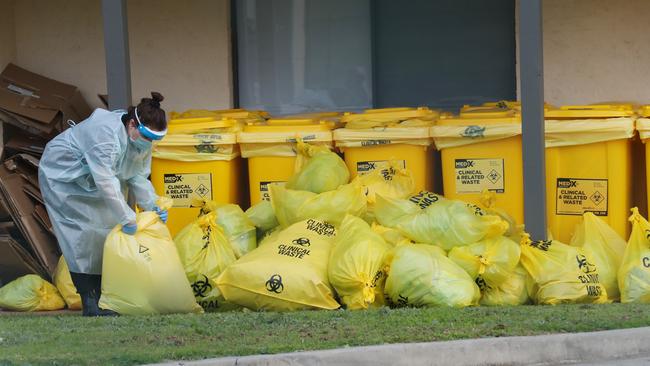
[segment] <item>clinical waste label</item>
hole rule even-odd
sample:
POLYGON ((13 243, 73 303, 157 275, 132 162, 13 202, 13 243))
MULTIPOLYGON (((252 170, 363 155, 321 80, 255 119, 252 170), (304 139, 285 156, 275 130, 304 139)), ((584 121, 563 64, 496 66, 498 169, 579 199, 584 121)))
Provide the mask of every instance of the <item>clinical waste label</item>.
POLYGON ((585 212, 591 212, 598 216, 608 216, 608 179, 588 179, 566 178, 557 178, 556 191, 556 215, 581 215, 585 212))
POLYGON ((269 185, 273 183, 276 183, 282 186, 287 182, 281 181, 261 181, 259 187, 259 189, 261 200, 268 201, 270 201, 270 198, 269 185))
MULTIPOLYGON (((382 160, 378 161, 361 161, 357 162, 357 175, 364 175, 369 173, 377 169, 387 169, 391 161, 387 160, 382 160)), ((406 169, 406 160, 394 160, 397 166, 399 166, 403 169, 406 169)))
POLYGON ((476 193, 480 193, 486 190, 498 193, 505 193, 504 159, 455 159, 455 168, 456 194, 476 193))
POLYGON ((164 174, 164 179, 165 195, 174 200, 174 207, 180 207, 187 208, 191 207, 192 199, 202 199, 213 200, 212 189, 212 177, 211 173, 173 173, 171 174, 164 174))

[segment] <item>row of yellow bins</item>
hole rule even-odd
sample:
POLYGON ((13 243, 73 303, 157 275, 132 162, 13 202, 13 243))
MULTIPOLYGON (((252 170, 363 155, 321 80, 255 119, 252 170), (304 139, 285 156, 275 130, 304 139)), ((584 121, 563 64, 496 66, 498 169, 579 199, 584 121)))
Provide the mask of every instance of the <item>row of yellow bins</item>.
MULTIPOLYGON (((568 243, 583 212, 590 211, 603 218, 621 235, 625 237, 629 234, 627 220, 632 202, 632 140, 634 136, 635 110, 631 105, 587 105, 556 108, 549 106, 545 107, 547 214, 550 233, 555 238, 568 243)), ((514 217, 517 222, 523 222, 523 172, 522 147, 520 107, 516 104, 463 107, 458 117, 440 120, 430 131, 437 147, 441 150, 444 192, 445 196, 479 204, 481 200, 481 193, 486 190, 497 193, 496 207, 503 209, 514 217)))
MULTIPOLYGON (((523 170, 520 105, 515 102, 498 102, 475 107, 464 107, 457 116, 425 108, 396 108, 367 110, 361 113, 318 113, 271 119, 263 112, 241 110, 172 112, 168 136, 154 146, 151 179, 158 193, 175 198, 175 206, 170 212, 170 230, 174 234, 199 214, 197 198, 248 205, 268 198, 268 183, 286 181, 293 172, 295 160, 295 142, 299 140, 339 148, 353 177, 381 167, 389 161, 397 161, 413 172, 417 190, 442 190, 433 184, 437 164, 441 163, 444 196, 484 205, 485 191, 494 192, 496 198, 492 204, 513 216, 517 222, 523 222, 523 170), (242 157, 247 159, 248 169, 244 169, 242 157)), ((637 128, 642 139, 650 139, 650 107, 637 110, 630 105, 591 105, 583 106, 546 107, 546 164, 547 214, 550 232, 554 238, 568 242, 584 211, 591 211, 605 219, 621 235, 626 236, 628 210, 632 206, 633 182, 633 137, 637 128)))

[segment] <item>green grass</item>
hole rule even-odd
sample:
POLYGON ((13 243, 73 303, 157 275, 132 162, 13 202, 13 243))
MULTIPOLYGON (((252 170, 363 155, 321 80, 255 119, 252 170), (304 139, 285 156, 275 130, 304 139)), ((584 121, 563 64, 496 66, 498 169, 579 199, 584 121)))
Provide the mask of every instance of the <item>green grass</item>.
POLYGON ((650 305, 609 304, 604 305, 525 306, 492 308, 482 307, 459 309, 437 308, 358 311, 321 311, 286 313, 231 312, 218 314, 104 318, 84 318, 75 314, 49 316, 35 315, 0 315, 0 364, 61 365, 124 365, 236 355, 263 354, 353 346, 406 342, 426 342, 470 338, 576 332, 650 326, 650 305))

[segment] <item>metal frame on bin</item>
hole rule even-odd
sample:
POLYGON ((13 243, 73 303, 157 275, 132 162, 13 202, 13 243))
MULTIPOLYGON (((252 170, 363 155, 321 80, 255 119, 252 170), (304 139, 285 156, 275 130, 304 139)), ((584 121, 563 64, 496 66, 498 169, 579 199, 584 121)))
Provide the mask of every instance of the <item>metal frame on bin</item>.
MULTIPOLYGON (((527 230, 534 239, 545 240, 547 236, 544 137, 544 108, 542 21, 542 0, 524 0, 519 3, 519 30, 520 42, 519 46, 522 113, 522 132, 524 187, 524 211, 527 230)), ((102 0, 102 11, 104 26, 104 39, 106 54, 107 80, 110 109, 127 108, 131 102, 131 83, 126 0, 102 0)))

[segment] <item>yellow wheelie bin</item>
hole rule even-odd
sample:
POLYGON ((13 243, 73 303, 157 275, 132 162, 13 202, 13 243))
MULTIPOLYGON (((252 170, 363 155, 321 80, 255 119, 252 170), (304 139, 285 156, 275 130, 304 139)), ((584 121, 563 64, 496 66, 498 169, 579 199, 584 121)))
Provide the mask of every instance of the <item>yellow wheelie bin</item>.
POLYGON ((559 108, 550 108, 545 111, 546 139, 546 175, 548 219, 550 231, 554 238, 564 242, 569 242, 584 212, 592 212, 603 219, 618 233, 624 238, 628 237, 630 229, 627 220, 632 203, 633 190, 632 183, 632 139, 634 135, 635 112, 631 105, 600 105, 563 106, 559 108))
POLYGON ((241 149, 242 157, 247 158, 248 168, 248 175, 250 191, 250 200, 251 206, 263 200, 269 200, 268 184, 273 183, 284 183, 293 175, 296 157, 295 145, 299 138, 310 144, 323 144, 332 147, 332 129, 336 126, 330 121, 314 119, 292 118, 272 118, 263 123, 250 123, 244 126, 242 131, 238 135, 238 142, 241 149))
POLYGON ((441 119, 430 129, 430 133, 441 156, 444 193, 445 197, 485 206, 486 192, 493 192, 496 196, 494 207, 504 210, 519 223, 523 223, 523 173, 521 131, 521 118, 517 110, 496 106, 466 107, 462 108, 460 114, 455 117, 441 119))
POLYGON ((242 198, 241 181, 242 163, 236 141, 235 129, 238 121, 231 119, 220 119, 208 117, 173 119, 168 125, 168 136, 154 144, 152 155, 152 167, 151 180, 158 195, 170 197, 174 200, 174 205, 169 211, 168 228, 173 236, 198 216, 200 209, 192 205, 199 200, 213 200, 218 202, 239 204, 242 198))
POLYGON ((340 121, 346 126, 334 131, 335 146, 342 152, 352 178, 386 166, 391 161, 395 161, 412 172, 416 190, 434 190, 434 156, 432 152, 432 141, 429 135, 429 127, 439 118, 439 112, 425 107, 418 108, 398 108, 370 109, 360 113, 345 113, 340 121))

